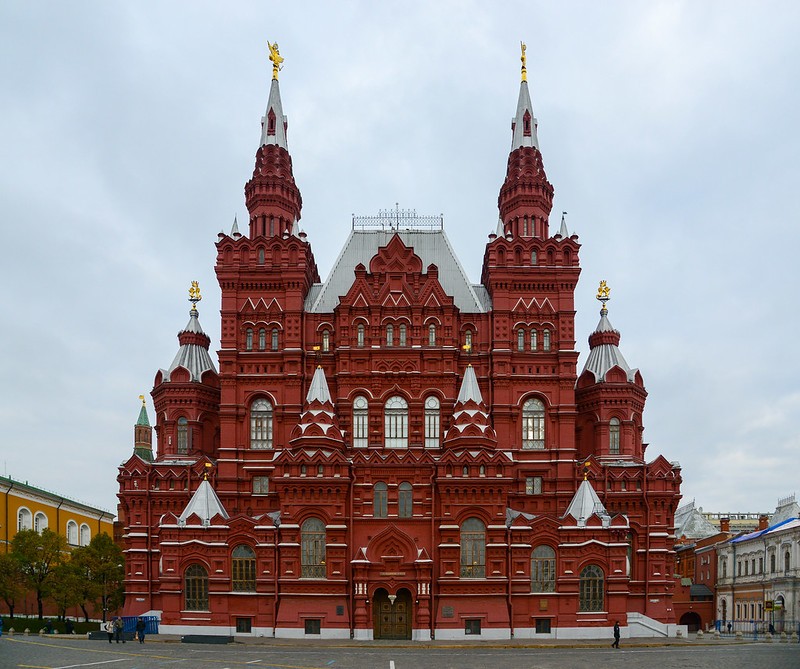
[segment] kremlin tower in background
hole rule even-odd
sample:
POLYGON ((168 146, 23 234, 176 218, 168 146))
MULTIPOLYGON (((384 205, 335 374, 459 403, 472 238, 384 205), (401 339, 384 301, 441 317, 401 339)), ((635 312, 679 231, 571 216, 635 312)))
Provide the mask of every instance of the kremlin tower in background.
POLYGON ((244 187, 249 220, 247 237, 235 226, 217 239, 216 272, 221 290, 221 336, 216 369, 198 315, 199 286, 190 288, 191 309, 173 362, 156 374, 153 392, 157 446, 153 454, 146 410, 138 418, 133 455, 119 468, 119 517, 124 527, 126 615, 158 614, 162 632, 354 639, 570 638, 608 635, 617 619, 627 635, 673 634, 673 518, 680 496, 680 467, 660 457, 646 462, 642 415, 647 395, 641 374, 626 363, 607 313, 608 288, 603 281, 597 296, 603 305, 583 371, 577 372, 574 295, 580 272, 578 240, 562 218, 558 233, 549 235, 554 187, 547 181, 528 85, 523 44, 521 80, 506 174, 498 198, 499 219, 485 247, 480 284, 470 283, 445 234, 442 219, 400 211, 355 219, 328 279, 320 280, 309 239, 298 227, 303 199, 293 174, 278 78, 282 60, 277 45, 270 45, 273 75, 252 177, 244 187))

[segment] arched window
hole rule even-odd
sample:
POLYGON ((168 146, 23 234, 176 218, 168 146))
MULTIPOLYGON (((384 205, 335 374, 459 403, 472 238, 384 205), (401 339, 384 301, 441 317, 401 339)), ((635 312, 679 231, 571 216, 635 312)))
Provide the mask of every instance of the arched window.
POLYGON ((549 329, 543 329, 543 351, 551 351, 551 334, 549 329))
POLYGON ((252 449, 271 449, 273 446, 272 442, 273 436, 273 408, 270 402, 263 398, 255 400, 251 405, 250 416, 250 426, 251 430, 250 445, 252 449))
POLYGON ((540 545, 533 550, 531 556, 531 592, 555 592, 555 551, 550 546, 540 545))
POLYGON ((460 541, 461 545, 460 572, 461 578, 485 578, 485 527, 482 521, 476 518, 469 518, 462 524, 460 541))
POLYGON ((393 325, 390 324, 386 326, 386 346, 391 348, 394 344, 394 330, 393 325))
POLYGON ((258 249, 258 263, 259 265, 263 265, 265 261, 265 251, 263 247, 262 247, 258 249))
POLYGON ((464 345, 467 352, 471 352, 473 344, 472 331, 468 329, 465 332, 465 341, 464 345))
POLYGON ((271 350, 277 351, 279 347, 279 332, 278 328, 273 328, 271 332, 271 350))
POLYGON ((428 346, 436 346, 436 328, 435 324, 430 324, 428 328, 428 346))
POLYGON ((517 331, 517 351, 523 351, 525 347, 525 332, 523 328, 519 328, 517 331))
POLYGON ((373 493, 373 517, 378 518, 386 518, 388 514, 387 506, 388 498, 388 491, 387 484, 383 482, 378 482, 374 484, 373 493))
POLYGON ((353 447, 358 448, 364 448, 368 447, 368 401, 366 397, 362 396, 358 396, 354 399, 353 406, 353 420, 352 431, 353 447))
POLYGON ((232 589, 236 592, 254 592, 256 589, 256 555, 252 548, 246 545, 240 545, 235 547, 232 553, 232 589))
POLYGON ((399 324, 399 346, 403 347, 407 346, 407 328, 406 324, 399 324))
POLYGON ((246 336, 245 347, 247 351, 251 351, 253 348, 253 332, 252 328, 247 328, 246 332, 246 336))
POLYGON ((325 527, 322 521, 316 518, 310 518, 303 523, 301 529, 301 578, 325 578, 326 574, 325 566, 326 550, 326 536, 325 527))
POLYGON ((202 565, 196 564, 192 564, 186 569, 184 577, 185 610, 194 611, 209 611, 208 583, 208 574, 206 570, 202 565))
POLYGON ((28 509, 23 507, 19 509, 18 516, 18 531, 27 530, 32 529, 32 514, 28 509))
POLYGON ((406 400, 399 396, 394 396, 388 399, 384 407, 385 429, 384 440, 386 448, 408 448, 408 406, 406 400))
POLYGON ((784 555, 784 571, 787 575, 790 571, 791 561, 791 555, 789 550, 786 550, 785 554, 784 555))
POLYGON ((259 350, 266 350, 266 328, 259 328, 259 350))
POLYGON ((357 347, 365 347, 365 326, 362 324, 358 324, 357 329, 357 347))
POLYGON ((41 512, 37 512, 34 517, 34 530, 41 534, 43 530, 48 528, 48 519, 46 515, 41 512))
POLYGON ((618 418, 611 418, 609 425, 609 454, 620 454, 620 422, 618 418))
POLYGON ((536 352, 538 347, 537 334, 537 329, 532 329, 530 335, 531 351, 536 352))
POLYGON ((403 482, 399 484, 398 493, 398 515, 402 518, 410 518, 413 514, 413 488, 411 483, 407 482, 403 482))
POLYGON ((189 443, 188 434, 188 420, 184 417, 179 417, 177 421, 177 454, 187 454, 189 450, 188 441, 189 443))
POLYGON ((76 546, 78 545, 78 526, 76 522, 70 519, 67 524, 67 540, 69 545, 76 546))
POLYGON ((80 527, 80 546, 86 546, 90 544, 91 538, 91 531, 88 525, 84 523, 80 527))
POLYGON ((774 553, 770 555, 770 572, 773 573, 776 571, 776 556, 774 553))
POLYGON ((544 421, 545 417, 544 405, 539 399, 531 398, 526 401, 523 406, 522 419, 522 442, 523 449, 542 450, 545 446, 545 425, 544 421))
POLYGON ((466 465, 465 464, 462 468, 462 477, 468 477, 469 475, 469 467, 466 465))
POLYGON ((722 557, 721 562, 721 577, 723 578, 727 578, 727 559, 722 557))
POLYGON ((594 612, 603 611, 604 601, 604 575, 602 570, 596 565, 588 565, 581 571, 579 579, 579 612, 594 612))
POLYGON ((429 396, 425 401, 424 417, 425 421, 425 448, 438 448, 440 445, 440 404, 439 399, 433 396, 429 396))
POLYGON ((328 329, 322 331, 322 351, 327 353, 330 349, 330 333, 328 329))
POLYGON ((536 267, 537 263, 537 252, 538 251, 534 250, 531 253, 531 265, 536 267))

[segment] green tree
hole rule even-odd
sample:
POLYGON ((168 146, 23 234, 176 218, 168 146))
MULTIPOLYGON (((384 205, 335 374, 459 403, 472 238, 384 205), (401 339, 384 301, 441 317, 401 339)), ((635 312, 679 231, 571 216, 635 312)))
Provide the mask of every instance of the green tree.
MULTIPOLYGON (((88 545, 74 551, 73 559, 84 577, 87 586, 84 591, 86 603, 92 602, 97 609, 98 599, 105 622, 107 612, 116 610, 121 607, 124 599, 124 560, 122 550, 107 533, 102 533, 94 536, 88 545)), ((84 615, 88 614, 84 605, 84 615)))
POLYGON ((68 547, 65 538, 48 529, 44 529, 40 534, 34 530, 23 530, 18 532, 12 540, 9 555, 18 563, 23 579, 23 583, 27 588, 36 592, 39 620, 43 619, 43 607, 42 602, 47 593, 53 578, 54 569, 66 559, 68 547))
POLYGON ((64 620, 68 608, 81 604, 85 601, 84 594, 84 577, 76 564, 71 560, 58 565, 53 569, 51 582, 48 587, 48 597, 56 604, 59 620, 64 620))
POLYGON ((24 594, 23 579, 18 563, 9 553, 0 554, 0 596, 6 604, 9 610, 10 618, 14 619, 14 612, 17 599, 24 594))

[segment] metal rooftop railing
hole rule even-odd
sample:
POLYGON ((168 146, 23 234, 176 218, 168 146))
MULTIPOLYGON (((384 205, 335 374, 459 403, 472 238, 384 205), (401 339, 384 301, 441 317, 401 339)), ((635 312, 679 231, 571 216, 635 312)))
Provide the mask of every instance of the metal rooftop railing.
POLYGON ((352 229, 369 230, 408 230, 439 231, 443 230, 443 214, 435 215, 418 215, 415 209, 400 209, 398 204, 394 209, 379 210, 378 214, 373 216, 362 216, 352 215, 352 229))

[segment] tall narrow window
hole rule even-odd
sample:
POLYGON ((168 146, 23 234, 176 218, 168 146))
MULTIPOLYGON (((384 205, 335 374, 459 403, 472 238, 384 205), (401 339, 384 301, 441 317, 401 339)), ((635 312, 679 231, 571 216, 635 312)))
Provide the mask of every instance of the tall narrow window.
POLYGON ((485 578, 485 545, 486 541, 484 524, 476 517, 465 520, 461 527, 461 539, 460 574, 461 578, 485 578))
POLYGON ((543 333, 543 351, 551 351, 551 335, 550 330, 544 328, 543 333))
POLYGON ((247 351, 251 351, 253 348, 253 331, 251 327, 246 330, 246 336, 245 347, 247 351))
POLYGON ((382 482, 378 482, 374 484, 373 491, 373 518, 386 518, 388 514, 387 504, 388 502, 388 488, 386 483, 382 482))
POLYGON ((250 445, 252 449, 271 449, 273 436, 273 408, 271 404, 268 400, 262 398, 256 400, 251 404, 250 419, 250 426, 251 430, 250 441, 250 445))
POLYGON ((43 513, 37 512, 34 517, 34 530, 41 534, 43 530, 48 528, 48 521, 47 516, 43 513))
POLYGON ((473 343, 472 338, 472 330, 465 330, 465 342, 464 346, 466 351, 469 352, 472 350, 473 343))
POLYGON ((301 578, 325 578, 326 538, 325 526, 322 521, 316 518, 310 518, 303 523, 301 529, 301 578))
POLYGON ((517 351, 523 351, 525 347, 525 332, 523 328, 519 328, 517 331, 517 351))
POLYGON ((407 328, 406 324, 399 324, 399 346, 403 347, 407 346, 407 328))
POLYGON ((68 544, 74 546, 78 545, 78 524, 74 521, 70 520, 67 524, 67 538, 68 544))
POLYGON ((84 523, 80 527, 80 545, 85 546, 89 545, 91 538, 91 531, 88 525, 84 523))
POLYGON ((536 352, 538 347, 537 334, 537 329, 532 329, 530 335, 531 351, 536 352))
POLYGON ((24 508, 20 508, 18 514, 18 531, 28 530, 32 529, 32 514, 28 509, 24 508))
POLYGON ((776 570, 776 556, 774 553, 770 555, 770 573, 774 573, 776 570))
POLYGON ((279 346, 279 332, 277 328, 273 328, 271 334, 271 350, 277 351, 279 346))
POLYGON ((322 331, 322 352, 330 352, 330 333, 328 329, 322 331))
POLYGON ((368 402, 365 396, 358 396, 354 399, 353 406, 353 422, 352 429, 353 447, 358 448, 364 448, 368 447, 368 402))
POLYGON ((188 426, 188 421, 184 416, 177 419, 177 454, 181 455, 188 454, 189 449, 188 426))
POLYGON ((259 265, 263 265, 265 261, 265 251, 263 247, 258 249, 258 263, 259 265))
POLYGON ((428 328, 428 346, 436 346, 436 327, 434 324, 430 324, 428 328))
POLYGON ((384 439, 386 448, 408 448, 408 406, 406 400, 399 396, 394 396, 388 399, 384 407, 385 427, 384 439))
POLYGON ((536 267, 537 263, 537 251, 534 249, 531 253, 531 265, 536 267))
POLYGON ((579 579, 579 611, 584 612, 594 612, 603 611, 604 601, 604 575, 601 569, 596 565, 588 565, 581 571, 579 579))
POLYGON ((424 418, 425 416, 425 448, 438 448, 440 445, 440 403, 437 397, 429 396, 425 401, 424 418))
POLYGON ((790 572, 791 560, 791 555, 790 551, 787 550, 784 555, 784 571, 786 575, 790 572))
POLYGON ((545 446, 545 426, 544 421, 545 415, 543 402, 535 398, 531 398, 526 401, 523 406, 522 419, 522 442, 523 449, 542 450, 545 446))
POLYGON ((364 347, 365 343, 365 327, 362 323, 357 326, 357 347, 364 347))
POLYGON ((256 555, 252 548, 246 545, 239 545, 232 551, 232 588, 234 592, 254 592, 256 589, 256 555))
POLYGON ((531 557, 531 592, 555 592, 555 553, 554 549, 548 546, 540 545, 533 550, 531 557))
POLYGON ((403 482, 399 484, 398 493, 398 515, 402 518, 408 518, 412 517, 413 507, 413 488, 411 483, 407 482, 403 482))
POLYGON ((266 350, 266 328, 259 328, 259 350, 266 350))
POLYGON ((543 480, 541 476, 535 476, 531 477, 526 477, 526 490, 525 488, 526 495, 538 495, 542 493, 542 480, 543 480))
POLYGON ((394 329, 392 324, 386 326, 386 346, 391 348, 394 344, 394 329))
POLYGON ((205 568, 198 564, 194 564, 187 567, 184 577, 185 610, 192 611, 209 611, 208 585, 208 574, 205 568))
POLYGON ((620 421, 616 418, 611 418, 609 425, 609 454, 620 454, 620 421))

